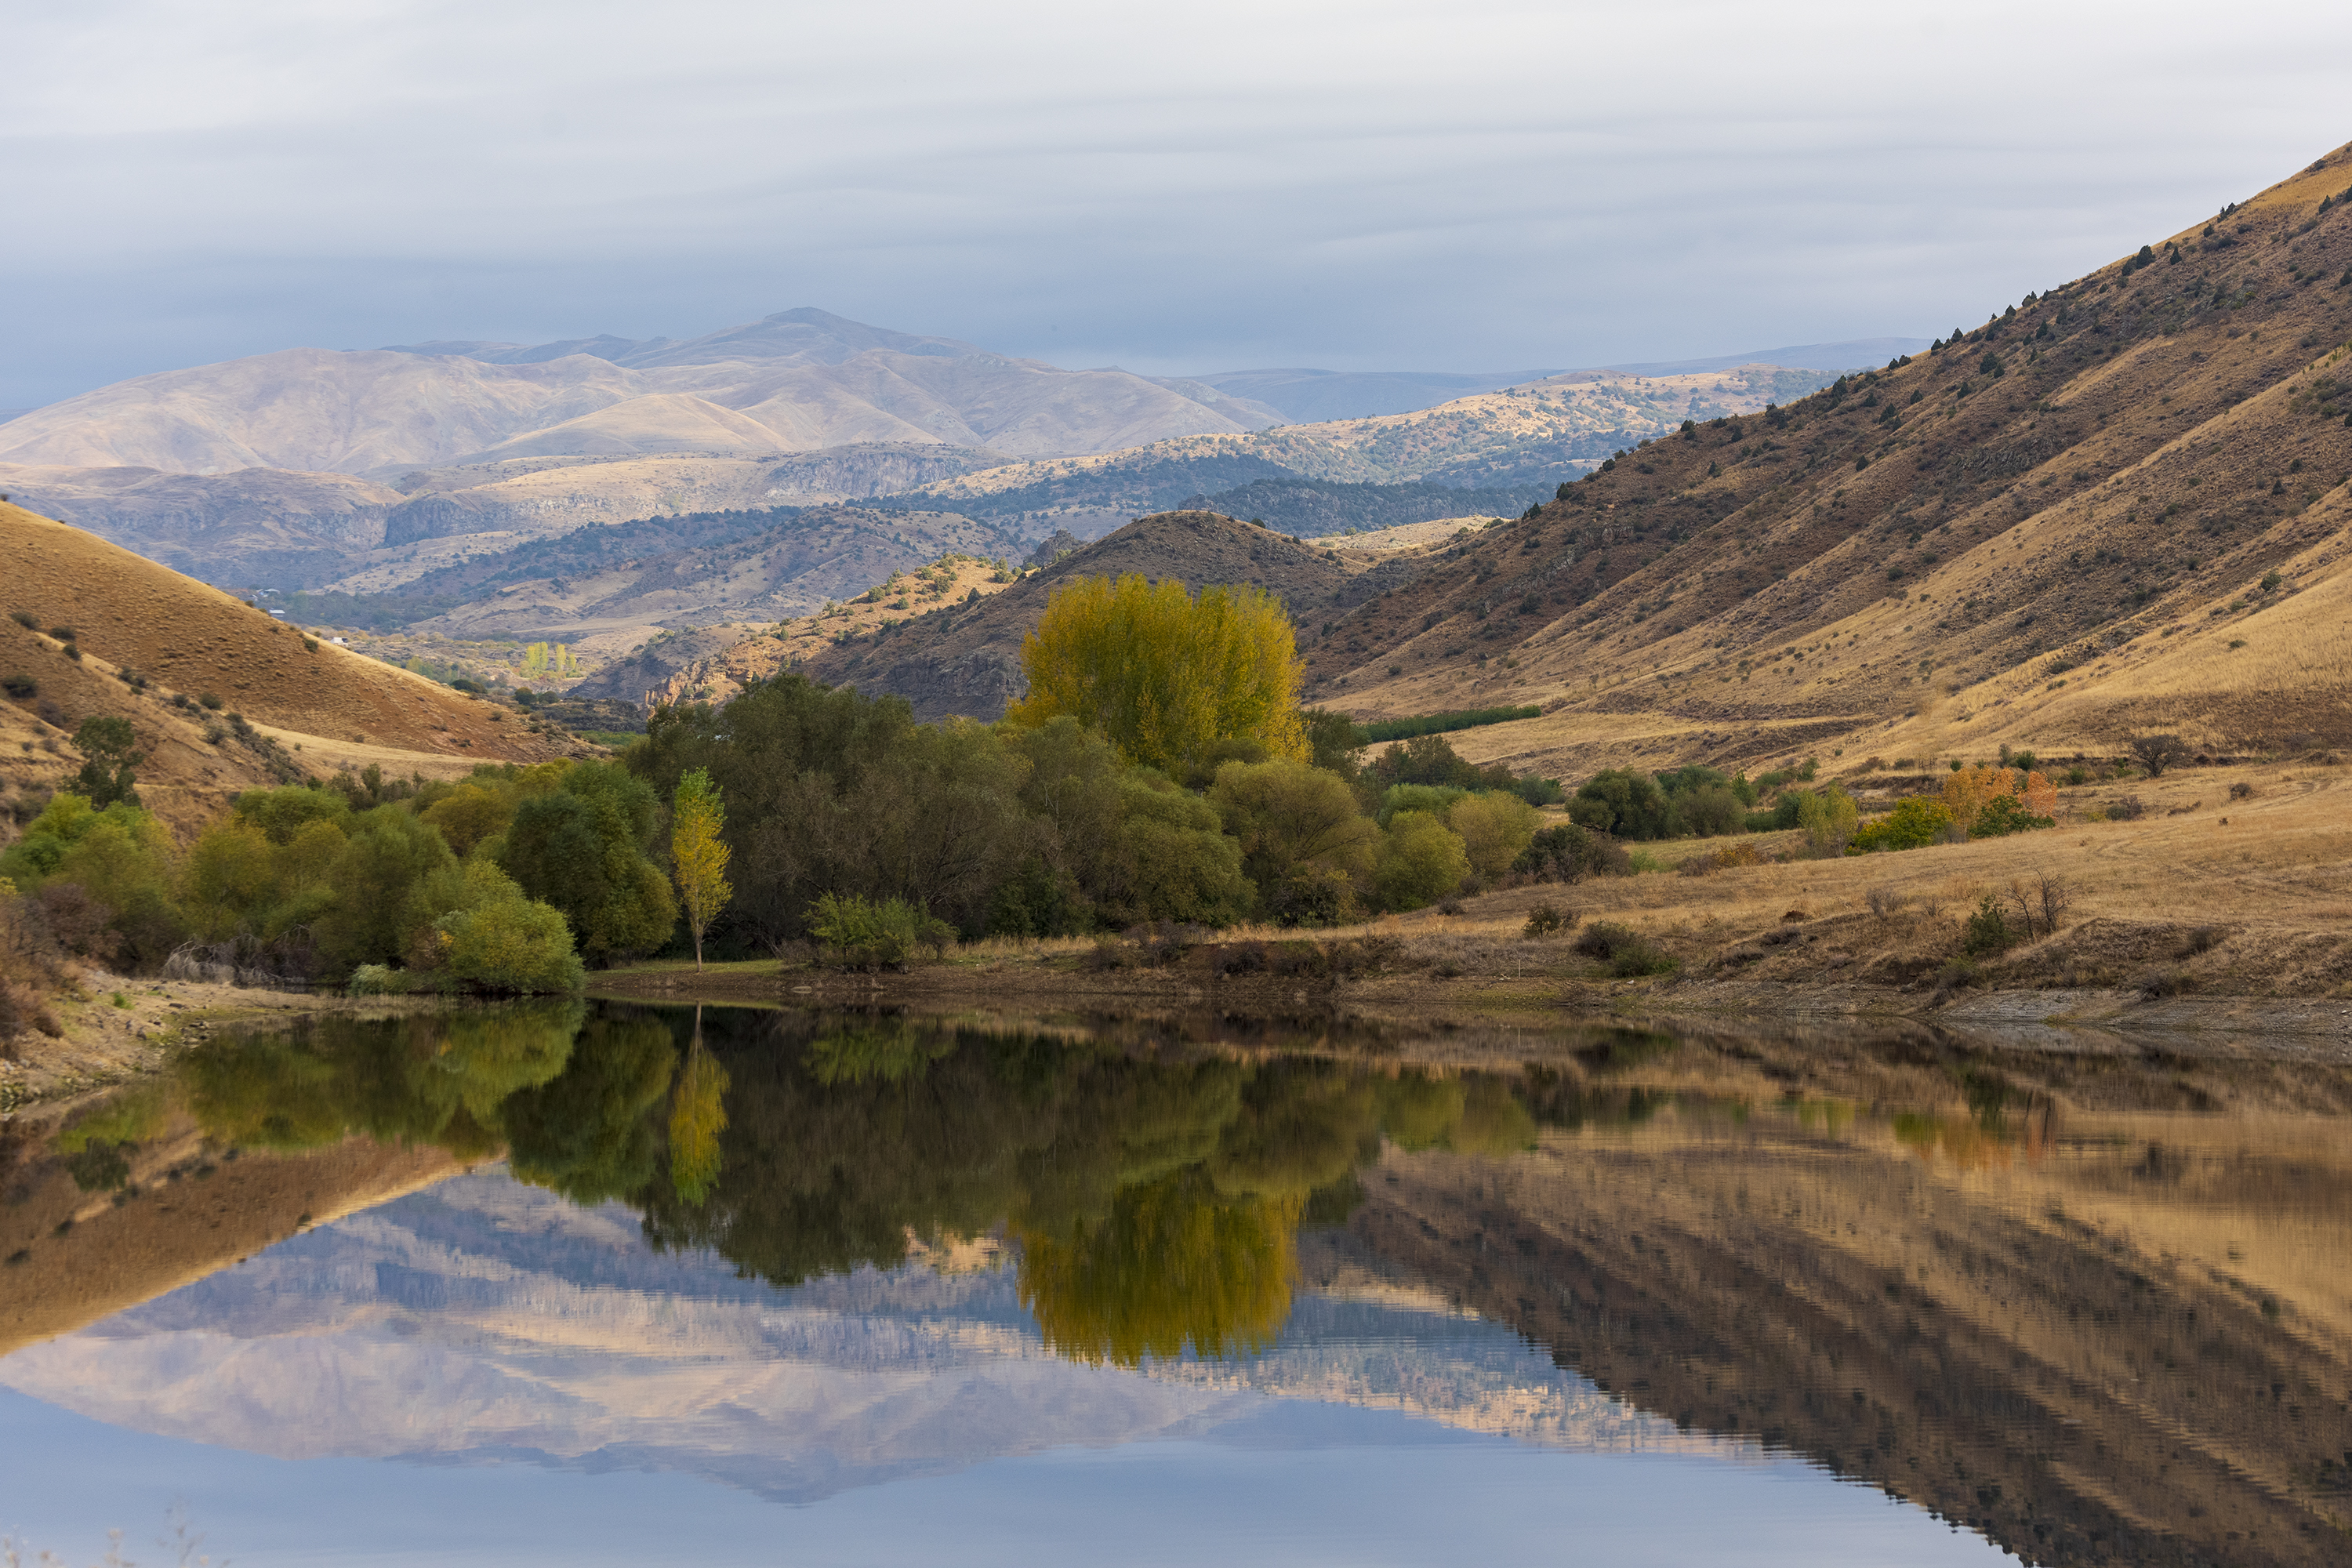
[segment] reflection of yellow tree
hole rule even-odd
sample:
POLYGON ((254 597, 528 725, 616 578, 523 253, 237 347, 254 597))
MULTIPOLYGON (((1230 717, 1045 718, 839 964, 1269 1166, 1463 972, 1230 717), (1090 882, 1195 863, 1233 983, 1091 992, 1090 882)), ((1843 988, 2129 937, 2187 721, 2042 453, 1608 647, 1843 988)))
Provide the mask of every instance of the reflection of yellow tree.
POLYGON ((1287 1318, 1296 1275, 1296 1237, 1303 1196, 1221 1198, 1203 1173, 1195 1168, 1119 1192, 1106 1219, 1057 1235, 1023 1232, 1019 1289, 1049 1346, 1073 1359, 1132 1366, 1148 1358, 1175 1357, 1188 1348, 1205 1358, 1251 1353, 1269 1344, 1287 1318))
POLYGON ((699 1205, 716 1183, 723 1166, 720 1136, 728 1123, 723 1099, 730 1082, 725 1069, 701 1044, 698 1007, 697 1029, 688 1060, 674 1087, 669 1128, 672 1186, 688 1205, 699 1205))

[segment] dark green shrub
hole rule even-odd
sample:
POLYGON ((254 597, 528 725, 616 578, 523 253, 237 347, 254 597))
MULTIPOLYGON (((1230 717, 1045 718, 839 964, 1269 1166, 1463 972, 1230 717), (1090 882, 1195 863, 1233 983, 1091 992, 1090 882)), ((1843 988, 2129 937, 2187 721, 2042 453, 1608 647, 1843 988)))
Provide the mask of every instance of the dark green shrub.
POLYGON ((1574 823, 1622 839, 1653 840, 1669 837, 1673 811, 1666 796, 1651 775, 1630 769, 1611 769, 1596 773, 1580 785, 1568 808, 1574 823))
POLYGON ((1539 830, 1510 867, 1512 873, 1539 880, 1574 883, 1591 875, 1632 875, 1631 857, 1616 842, 1570 823, 1539 830))
POLYGON ((2054 818, 2032 816, 2014 796, 2005 795, 1995 797, 1981 807, 1969 831, 1970 838, 2003 837, 2018 832, 2055 826, 2054 818))
POLYGON ((4 690, 8 697, 21 700, 31 700, 38 695, 38 686, 34 679, 20 673, 13 673, 4 678, 0 678, 0 690, 4 690))
POLYGON ((1679 965, 1647 937, 1619 922, 1599 921, 1586 928, 1574 945, 1576 952, 1609 963, 1613 975, 1627 977, 1669 973, 1679 965))
POLYGON ((1535 938, 1555 934, 1573 925, 1576 918, 1573 912, 1564 915, 1552 905, 1544 903, 1536 906, 1528 914, 1523 931, 1525 937, 1535 938))
POLYGON ((1969 917, 1963 931, 1962 951, 1971 957, 1986 957, 2004 952, 2022 939, 2021 933, 2012 930, 1994 897, 1989 893, 1982 900, 1976 912, 1969 917))

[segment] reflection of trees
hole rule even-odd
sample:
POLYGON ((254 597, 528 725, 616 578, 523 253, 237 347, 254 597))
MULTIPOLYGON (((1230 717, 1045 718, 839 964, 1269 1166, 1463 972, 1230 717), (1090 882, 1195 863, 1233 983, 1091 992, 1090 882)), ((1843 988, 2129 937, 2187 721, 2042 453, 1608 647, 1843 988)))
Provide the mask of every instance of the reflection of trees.
POLYGON ((584 1205, 638 1193, 655 1177, 660 1145, 651 1113, 668 1089, 677 1055, 668 1028, 656 1017, 598 1015, 581 1030, 562 1074, 516 1093, 505 1103, 503 1118, 514 1174, 584 1205))
POLYGON ((1023 1228, 1020 1292, 1049 1345, 1073 1359, 1132 1365, 1146 1357, 1175 1357, 1188 1349, 1204 1357, 1251 1353, 1269 1344, 1287 1319, 1296 1271, 1295 1241, 1304 1195, 1225 1197, 1199 1166, 1119 1190, 1107 1216, 1093 1225, 1074 1224, 1059 1234, 1023 1228))
POLYGON ((207 1133, 223 1142, 285 1148, 331 1142, 354 1131, 483 1156, 506 1144, 515 1175, 586 1204, 620 1196, 638 1207, 656 1247, 715 1250, 744 1272, 779 1284, 904 1261, 910 1237, 931 1245, 1001 1228, 1021 1243, 1021 1291, 1050 1344, 1080 1359, 1131 1363, 1147 1356, 1242 1354, 1269 1342, 1288 1316, 1298 1226, 1340 1222, 1363 1197, 1355 1172, 1378 1155, 1383 1135, 1405 1147, 1502 1152, 1528 1146, 1535 1122, 1503 1079, 1365 1071, 1301 1058, 1172 1059, 1053 1039, 877 1021, 820 1029, 793 1016, 716 1009, 692 1015, 605 1007, 586 1020, 577 1004, 368 1023, 331 1022, 293 1037, 224 1043, 190 1062, 190 1100, 207 1133))
POLYGON ((1082 1359, 1131 1362, 1143 1356, 1244 1352, 1277 1333, 1288 1312, 1297 1229, 1305 1216, 1341 1219, 1361 1196, 1352 1173, 1377 1154, 1381 1135, 1468 1152, 1515 1150, 1531 1142, 1534 1123, 1502 1079, 1375 1075, 1320 1061, 1154 1058, 1048 1039, 883 1023, 812 1031, 776 1016, 705 1015, 709 1047, 728 1075, 719 1179, 698 1201, 673 1173, 635 1198, 656 1246, 716 1250, 745 1272, 782 1284, 904 1260, 909 1237, 932 1244, 1003 1226, 1021 1244, 1021 1291, 1051 1344, 1082 1359))
POLYGON ((563 1071, 583 1012, 579 1003, 566 1001, 383 1022, 325 1018, 286 1035, 235 1038, 213 1043, 185 1058, 179 1075, 191 1110, 206 1137, 224 1145, 281 1149, 315 1148, 359 1132, 382 1142, 438 1145, 463 1158, 488 1154, 502 1142, 501 1105, 515 1092, 544 1083, 563 1071))

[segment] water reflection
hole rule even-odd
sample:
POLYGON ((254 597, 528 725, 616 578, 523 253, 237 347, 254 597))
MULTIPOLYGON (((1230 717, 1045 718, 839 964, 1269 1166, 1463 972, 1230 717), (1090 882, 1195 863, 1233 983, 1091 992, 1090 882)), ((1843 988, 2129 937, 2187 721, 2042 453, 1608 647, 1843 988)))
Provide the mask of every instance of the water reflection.
MULTIPOLYGON (((2352 1148, 2344 1137, 2352 1076, 2335 1063, 2253 1049, 2025 1051, 1915 1031, 1871 1036, 1617 1030, 1372 1043, 1139 1023, 1060 1033, 745 1011, 553 1007, 313 1030, 208 1047, 172 1082, 132 1092, 18 1152, 12 1215, 46 1225, 52 1195, 93 1233, 184 1197, 202 1163, 264 1195, 263 1163, 307 1171, 314 1205, 354 1135, 447 1163, 504 1155, 524 1188, 484 1175, 371 1213, 83 1334, 0 1361, 0 1379, 124 1422, 268 1446, 222 1413, 336 1390, 337 1408, 278 1409, 279 1427, 340 1452, 402 1452, 394 1429, 439 1450, 662 1456, 774 1494, 800 1496, 1048 1444, 1197 1431, 1243 1392, 1395 1406, 1537 1443, 1786 1449, 1961 1521, 2032 1562, 2331 1562, 2352 1519, 2352 1148), (255 1370, 243 1384, 179 1335, 226 1331, 255 1370), (362 1368, 384 1383, 382 1411, 352 1394, 362 1368)), ((355 1192, 392 1179, 351 1164, 355 1192)), ((72 1237, 26 1246, 65 1260, 72 1237)))

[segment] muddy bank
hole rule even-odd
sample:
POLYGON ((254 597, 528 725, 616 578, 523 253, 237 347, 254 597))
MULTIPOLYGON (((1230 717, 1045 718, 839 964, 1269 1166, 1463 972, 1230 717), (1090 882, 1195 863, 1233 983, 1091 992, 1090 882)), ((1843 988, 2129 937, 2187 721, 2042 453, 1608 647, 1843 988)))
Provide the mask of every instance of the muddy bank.
MULTIPOLYGON (((591 994, 616 999, 795 1007, 1166 1017, 1203 1014, 1443 1028, 1485 1024, 1529 1028, 1583 1021, 1875 1023, 1948 1029, 2043 1049, 2100 1049, 2124 1038, 2206 1049, 2231 1038, 2257 1037, 2294 1050, 2352 1058, 2352 1000, 2306 996, 2150 994, 2140 986, 2031 984, 2053 963, 2050 951, 2023 951, 1954 979, 1939 958, 1903 954, 1898 936, 1842 917, 1775 928, 1768 974, 1755 973, 1757 937, 1702 945, 1662 932, 1657 942, 1681 966, 1671 973, 1626 977, 1560 939, 1531 941, 1450 930, 1367 940, 1358 935, 1207 941, 1153 963, 1148 945, 1129 943, 1116 960, 1090 949, 961 955, 898 972, 857 973, 770 962, 710 966, 645 965, 594 975, 591 994), (1874 940, 1893 983, 1873 984, 1844 948, 1874 940)), ((2166 949, 2180 928, 2154 921, 2125 931, 2107 921, 2105 932, 2064 932, 2041 947, 2083 953, 2097 948, 2166 949)))

